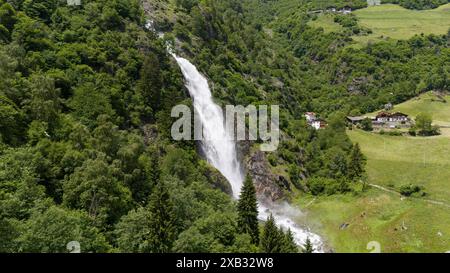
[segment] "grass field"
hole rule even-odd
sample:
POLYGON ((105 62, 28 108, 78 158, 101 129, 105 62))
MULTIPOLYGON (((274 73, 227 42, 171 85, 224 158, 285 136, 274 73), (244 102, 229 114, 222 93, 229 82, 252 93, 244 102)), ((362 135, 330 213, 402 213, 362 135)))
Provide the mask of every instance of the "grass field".
MULTIPOLYGON (((403 184, 412 183, 423 185, 428 189, 429 193, 433 198, 450 201, 450 136, 448 128, 441 128, 442 135, 434 137, 412 137, 400 136, 396 137, 365 132, 359 130, 349 131, 348 134, 352 141, 360 143, 363 151, 368 158, 368 166, 369 182, 384 186, 394 185, 398 186, 403 184)), ((450 126, 450 95, 439 97, 433 92, 428 92, 394 107, 393 111, 397 111, 405 113, 414 118, 420 113, 426 113, 432 116, 434 124, 442 126, 450 126)), ((369 114, 369 116, 375 116, 377 112, 369 114)))
POLYGON ((335 32, 339 32, 343 31, 343 27, 339 24, 334 22, 334 18, 332 15, 328 14, 321 14, 323 15, 319 15, 317 19, 313 20, 308 23, 311 27, 318 28, 322 27, 323 28, 325 33, 335 32))
POLYGON ((369 41, 376 41, 388 38, 397 40, 410 38, 416 34, 446 34, 450 27, 450 4, 444 5, 432 10, 427 10, 419 11, 406 9, 400 6, 391 4, 378 5, 355 11, 354 14, 358 17, 360 25, 372 29, 373 33, 368 36, 355 36, 354 39, 360 43, 366 43, 369 41))
POLYGON ((356 196, 352 194, 320 197, 313 201, 313 197, 308 195, 302 195, 296 199, 299 205, 307 213, 304 220, 311 224, 313 229, 323 235, 331 247, 337 252, 367 252, 367 242, 376 241, 381 244, 383 252, 445 252, 450 250, 450 207, 429 202, 428 200, 442 201, 450 204, 450 138, 443 137, 430 139, 386 136, 356 130, 347 132, 353 142, 358 142, 368 159, 367 168, 369 183, 378 185, 398 191, 399 187, 403 185, 414 184, 424 186, 427 196, 423 198, 401 198, 398 194, 387 192, 373 188, 356 196), (340 229, 341 224, 348 224, 348 228, 340 229))
POLYGON ((372 189, 359 196, 354 196, 350 194, 325 197, 321 197, 313 201, 311 196, 299 196, 297 204, 301 207, 311 204, 304 211, 303 221, 307 221, 312 226, 313 230, 318 231, 325 239, 327 244, 331 246, 335 252, 343 253, 352 252, 370 252, 367 248, 367 244, 372 241, 378 241, 381 245, 381 251, 389 253, 408 252, 430 252, 443 253, 450 250, 450 209, 417 200, 403 200, 395 195, 372 189), (347 228, 341 229, 341 224, 348 224, 347 228))
POLYGON ((425 191, 429 194, 429 198, 450 202, 450 138, 444 137, 436 138, 410 137, 400 136, 398 137, 376 134, 359 130, 348 131, 348 134, 352 141, 360 144, 363 152, 368 159, 367 166, 367 170, 370 184, 371 183, 387 187, 393 186, 397 189, 403 185, 413 184, 425 187, 425 191))
MULTIPOLYGON (((354 11, 359 20, 359 24, 372 30, 372 34, 365 36, 355 36, 351 37, 356 41, 355 47, 360 47, 365 45, 369 42, 377 42, 383 40, 394 40, 408 39, 417 34, 447 34, 450 27, 450 4, 444 5, 432 10, 425 10, 419 11, 406 9, 398 5, 390 4, 384 4, 379 6, 372 6, 367 8, 354 11)), ((316 28, 321 27, 327 32, 341 32, 343 27, 334 22, 332 14, 320 14, 316 20, 309 22, 309 25, 316 28)))
MULTIPOLYGON (((398 194, 373 188, 358 195, 351 194, 314 198, 309 195, 301 194, 296 200, 306 213, 304 221, 311 223, 316 230, 325 237, 330 246, 337 252, 368 252, 367 243, 371 241, 381 242, 382 252, 445 252, 450 250, 450 207, 432 201, 441 201, 446 204, 450 204, 450 135, 426 138, 422 137, 390 136, 355 130, 347 132, 351 140, 359 143, 368 160, 366 169, 369 183, 397 191, 403 185, 413 184, 423 186, 428 196, 416 198, 401 198, 398 194), (340 229, 341 224, 349 224, 348 228, 340 229)), ((445 97, 447 103, 440 102, 433 93, 426 93, 419 97, 398 105, 393 109, 414 116, 421 112, 430 113, 435 119, 437 124, 450 124, 450 103, 449 96, 445 97)))

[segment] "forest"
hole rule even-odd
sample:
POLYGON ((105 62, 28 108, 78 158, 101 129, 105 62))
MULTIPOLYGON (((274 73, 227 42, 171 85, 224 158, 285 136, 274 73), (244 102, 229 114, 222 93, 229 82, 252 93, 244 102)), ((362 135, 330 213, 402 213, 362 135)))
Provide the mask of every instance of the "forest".
MULTIPOLYGON (((80 241, 82 252, 313 252, 310 242, 302 246, 295 245, 291 231, 278 228, 271 217, 264 223, 258 222, 256 194, 250 176, 246 180, 240 200, 234 201, 227 193, 227 182, 197 152, 196 142, 175 142, 170 138, 171 108, 178 104, 192 105, 181 73, 166 49, 168 43, 198 66, 214 85, 213 92, 219 104, 278 104, 282 106, 280 127, 284 134, 280 149, 268 157, 272 167, 287 167, 289 181, 294 187, 314 195, 328 195, 355 191, 355 184, 365 177, 365 159, 357 143, 352 143, 346 134, 345 116, 373 112, 386 103, 399 103, 429 90, 450 90, 450 35, 418 35, 406 41, 387 41, 356 48, 351 47, 353 34, 365 34, 354 17, 349 24, 337 19, 347 31, 341 33, 329 33, 307 26, 314 16, 307 11, 325 6, 320 1, 264 0, 205 0, 147 1, 155 7, 162 5, 173 10, 171 17, 155 18, 155 28, 166 33, 165 38, 159 38, 157 32, 146 28, 146 18, 140 0, 83 0, 82 6, 70 6, 58 0, 0 0, 0 252, 67 252, 67 242, 80 241), (316 131, 308 126, 301 116, 308 111, 315 111, 330 124, 325 130, 316 131)), ((398 1, 408 8, 429 8, 443 1, 398 1)), ((344 1, 354 8, 366 7, 366 1, 344 1)))
MULTIPOLYGON (((256 196, 250 179, 237 204, 221 190, 227 187, 218 173, 197 155, 194 143, 172 141, 169 135, 171 123, 170 108, 179 103, 189 103, 183 87, 183 78, 166 51, 165 44, 155 33, 145 29, 143 11, 138 1, 116 0, 83 1, 83 6, 70 6, 55 0, 27 1, 2 1, 0 5, 1 44, 0 49, 0 137, 0 252, 68 252, 67 243, 78 240, 82 252, 297 252, 303 249, 295 245, 290 230, 281 231, 270 218, 260 232, 257 220, 256 196)), ((313 251, 308 244, 304 251, 313 251)))

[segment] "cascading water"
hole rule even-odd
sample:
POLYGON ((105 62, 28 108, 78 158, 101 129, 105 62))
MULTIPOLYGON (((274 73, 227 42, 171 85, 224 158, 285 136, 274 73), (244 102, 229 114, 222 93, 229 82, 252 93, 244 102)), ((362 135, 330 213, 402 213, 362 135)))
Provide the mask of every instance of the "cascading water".
MULTIPOLYGON (((172 54, 180 67, 185 79, 185 83, 193 100, 193 104, 199 118, 203 127, 203 134, 202 147, 208 161, 224 175, 230 183, 233 191, 233 196, 238 199, 244 178, 236 152, 236 144, 225 128, 223 113, 220 107, 213 102, 212 95, 206 78, 197 70, 195 66, 185 59, 172 54)), ((293 208, 288 204, 263 204, 259 202, 259 219, 263 221, 267 219, 268 215, 272 214, 277 224, 285 229, 290 228, 297 243, 302 245, 309 238, 317 251, 322 252, 322 242, 320 237, 297 226, 292 219, 298 215, 299 211, 293 208)))

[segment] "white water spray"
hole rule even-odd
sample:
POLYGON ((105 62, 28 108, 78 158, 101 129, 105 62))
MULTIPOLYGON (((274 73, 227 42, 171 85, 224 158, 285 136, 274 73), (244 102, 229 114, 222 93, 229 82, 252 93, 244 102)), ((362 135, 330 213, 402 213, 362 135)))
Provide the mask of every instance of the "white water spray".
MULTIPOLYGON (((221 172, 230 183, 233 191, 233 196, 238 199, 244 179, 236 151, 236 144, 225 128, 223 113, 220 107, 213 102, 212 95, 206 78, 197 70, 195 66, 185 59, 172 54, 180 67, 185 79, 185 84, 191 95, 195 109, 203 126, 203 136, 202 147, 208 161, 221 172)), ((293 233, 297 244, 302 245, 309 238, 317 251, 322 252, 322 241, 319 236, 303 229, 296 225, 292 219, 298 217, 299 211, 293 208, 288 203, 280 204, 263 204, 259 202, 259 219, 265 221, 271 212, 277 224, 285 230, 290 228, 293 233)))

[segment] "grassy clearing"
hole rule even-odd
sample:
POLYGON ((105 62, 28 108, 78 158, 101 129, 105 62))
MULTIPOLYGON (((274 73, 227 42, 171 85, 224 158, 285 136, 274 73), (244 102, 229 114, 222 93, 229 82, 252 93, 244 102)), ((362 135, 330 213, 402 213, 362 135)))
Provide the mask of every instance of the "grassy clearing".
MULTIPOLYGON (((340 195, 328 197, 321 197, 314 201, 306 210, 305 218, 309 223, 313 223, 314 229, 324 234, 328 244, 337 252, 369 252, 366 245, 372 241, 378 241, 381 245, 382 252, 435 252, 442 253, 450 250, 450 209, 417 200, 402 200, 397 196, 372 189, 360 196, 346 195, 340 195), (348 228, 340 229, 341 224, 348 224, 348 228)), ((305 205, 312 197, 303 196, 298 199, 299 206, 305 205)))
POLYGON ((393 187, 397 189, 403 185, 413 184, 425 187, 425 191, 429 194, 429 198, 450 201, 450 139, 446 137, 427 138, 415 137, 396 137, 365 132, 358 130, 354 130, 347 133, 353 142, 358 142, 361 146, 363 153, 368 157, 367 168, 369 182, 375 184, 387 187, 393 187))
POLYGON ((450 4, 444 5, 432 10, 425 10, 421 11, 413 10, 409 10, 397 5, 388 4, 377 6, 373 6, 363 9, 354 11, 354 14, 358 17, 360 25, 372 29, 373 34, 366 36, 356 36, 352 38, 360 44, 365 44, 370 41, 374 42, 390 38, 395 40, 408 39, 417 34, 446 34, 450 26, 450 4))
POLYGON ((343 27, 339 24, 334 22, 334 19, 333 15, 329 14, 323 14, 318 16, 316 20, 313 20, 308 23, 311 27, 318 28, 323 28, 325 33, 336 32, 341 32, 343 31, 343 27))

